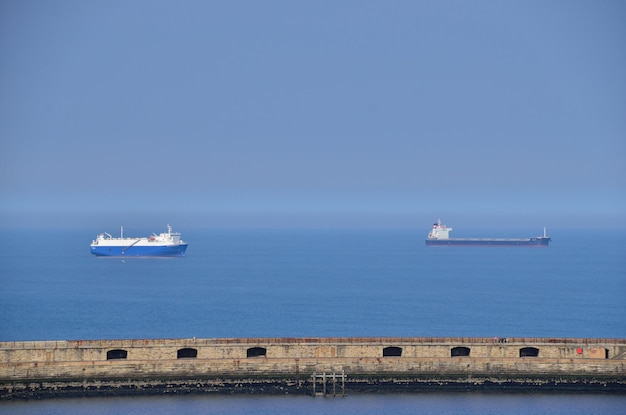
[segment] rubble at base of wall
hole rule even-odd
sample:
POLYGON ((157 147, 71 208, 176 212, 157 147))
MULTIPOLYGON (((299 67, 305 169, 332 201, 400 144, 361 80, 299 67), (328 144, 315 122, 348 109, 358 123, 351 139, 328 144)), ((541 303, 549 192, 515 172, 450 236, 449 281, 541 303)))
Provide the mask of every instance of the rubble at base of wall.
MULTIPOLYGON (((83 381, 35 381, 6 384, 0 384, 0 400, 60 398, 67 397, 159 395, 210 394, 220 394, 313 395, 314 390, 311 378, 275 377, 254 377, 231 379, 163 379, 141 380, 119 379, 83 381)), ((626 379, 619 377, 598 377, 590 378, 553 376, 519 378, 469 377, 465 375, 440 377, 426 376, 390 376, 348 375, 345 384, 345 394, 408 393, 449 392, 475 392, 512 393, 516 392, 553 393, 599 393, 626 394, 626 379)), ((327 395, 333 395, 332 385, 327 381, 327 395)), ((316 384, 317 395, 322 389, 322 384, 316 384)), ((341 395, 338 387, 334 384, 337 395, 341 395)))

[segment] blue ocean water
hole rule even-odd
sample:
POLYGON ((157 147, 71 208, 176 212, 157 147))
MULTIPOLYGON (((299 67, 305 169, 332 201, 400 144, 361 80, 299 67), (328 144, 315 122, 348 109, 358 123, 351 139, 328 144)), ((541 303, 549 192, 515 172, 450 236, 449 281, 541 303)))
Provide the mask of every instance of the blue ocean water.
MULTIPOLYGON (((12 232, 0 240, 0 340, 57 340, 122 338, 372 336, 563 337, 626 337, 626 230, 558 230, 551 232, 552 243, 549 248, 425 247, 423 233, 407 230, 181 230, 189 246, 185 258, 100 258, 89 255, 89 244, 99 230, 12 232)), ((524 399, 491 395, 463 395, 438 394, 387 398, 383 395, 366 398, 392 406, 395 413, 415 413, 401 408, 426 404, 421 400, 440 399, 442 406, 423 413, 490 413, 483 411, 457 411, 455 402, 471 400, 472 404, 494 408, 524 399)), ((257 407, 256 401, 276 405, 276 410, 255 413, 300 413, 293 407, 325 404, 310 400, 241 397, 226 401, 211 397, 196 397, 181 401, 176 398, 163 405, 190 405, 171 412, 200 413, 242 413, 228 408, 236 402, 257 407), (219 410, 194 412, 194 405, 205 400, 218 403, 219 410)), ((93 413, 144 413, 131 408, 139 402, 162 402, 154 398, 61 401, 64 414, 85 406, 93 413), (101 401, 111 408, 128 405, 127 409, 98 412, 101 401)), ((333 405, 349 405, 340 412, 365 413, 359 400, 350 398, 333 405)), ((537 234, 536 230, 514 230, 481 236, 525 237, 537 234)), ((559 396, 552 396, 552 405, 560 406, 559 396)), ((542 413, 529 407, 521 413, 542 413)), ((321 413, 335 410, 320 408, 321 413)), ((584 413, 568 411, 548 413, 584 413)))
MULTIPOLYGON (((555 231, 550 248, 425 247, 422 233, 398 230, 184 231, 189 248, 185 258, 101 258, 90 255, 88 246, 96 232, 72 231, 59 233, 26 231, 8 235, 0 241, 0 340, 54 340, 119 338, 356 336, 626 337, 626 232, 555 231)), ((509 231, 503 235, 533 235, 533 231, 509 231)))
POLYGON ((161 415, 165 414, 212 415, 250 414, 295 415, 323 414, 328 415, 379 415, 383 414, 404 415, 426 414, 431 415, 515 415, 519 414, 538 415, 614 415, 623 414, 626 406, 626 396, 620 395, 503 394, 461 393, 422 393, 416 394, 368 395, 350 395, 340 398, 315 398, 308 396, 225 396, 199 395, 104 398, 55 399, 39 401, 26 401, 0 402, 0 411, 6 415, 112 415, 161 415))

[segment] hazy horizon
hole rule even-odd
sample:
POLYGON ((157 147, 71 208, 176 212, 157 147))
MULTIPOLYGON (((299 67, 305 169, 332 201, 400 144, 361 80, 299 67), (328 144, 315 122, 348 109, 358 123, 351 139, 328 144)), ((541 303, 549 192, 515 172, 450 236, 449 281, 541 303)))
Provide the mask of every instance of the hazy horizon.
POLYGON ((418 235, 426 235, 437 220, 455 229, 455 236, 471 236, 476 231, 483 232, 509 230, 521 230, 531 233, 510 236, 535 236, 541 234, 545 226, 549 232, 560 230, 581 230, 598 229, 604 231, 616 229, 625 230, 624 222, 614 221, 609 217, 597 217, 595 222, 590 218, 585 217, 550 215, 539 217, 532 215, 508 215, 504 214, 488 215, 457 213, 441 216, 416 213, 393 214, 363 214, 347 213, 343 215, 335 212, 331 214, 309 213, 258 213, 253 214, 231 213, 190 213, 178 212, 169 214, 130 212, 83 213, 71 215, 56 212, 36 213, 13 213, 11 223, 4 222, 2 228, 6 230, 32 229, 37 230, 84 230, 95 234, 105 231, 118 236, 121 225, 134 236, 141 236, 145 233, 162 232, 166 230, 166 225, 172 225, 176 231, 188 232, 194 230, 270 230, 274 229, 315 230, 342 230, 413 230, 418 235))

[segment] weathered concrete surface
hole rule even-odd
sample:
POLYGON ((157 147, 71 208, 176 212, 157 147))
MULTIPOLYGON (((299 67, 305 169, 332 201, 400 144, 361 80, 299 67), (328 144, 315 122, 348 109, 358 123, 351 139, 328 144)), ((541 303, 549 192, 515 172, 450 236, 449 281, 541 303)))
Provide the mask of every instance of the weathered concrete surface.
POLYGON ((24 397, 67 396, 104 394, 177 393, 312 393, 312 374, 317 373, 346 373, 346 385, 347 392, 407 391, 443 388, 510 390, 578 390, 626 393, 626 339, 514 339, 454 338, 341 338, 255 339, 180 339, 13 342, 0 343, 0 398, 5 399, 24 397))

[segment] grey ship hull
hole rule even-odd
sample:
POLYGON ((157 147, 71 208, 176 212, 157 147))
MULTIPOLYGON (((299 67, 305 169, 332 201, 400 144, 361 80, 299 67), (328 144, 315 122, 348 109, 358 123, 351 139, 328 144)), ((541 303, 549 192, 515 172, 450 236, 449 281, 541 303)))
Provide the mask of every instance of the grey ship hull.
POLYGON ((551 239, 550 237, 534 237, 530 238, 524 238, 520 239, 516 238, 459 238, 437 239, 433 239, 429 238, 425 240, 426 245, 435 246, 519 246, 542 247, 547 247, 551 239))

